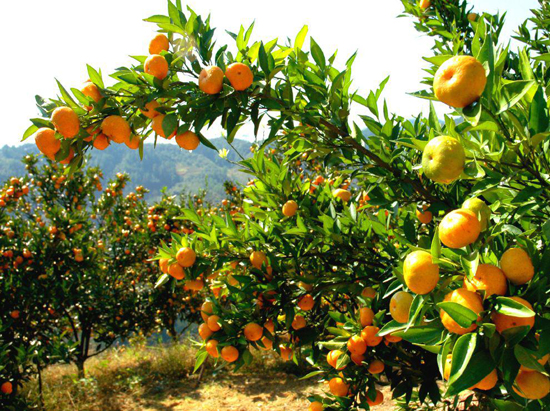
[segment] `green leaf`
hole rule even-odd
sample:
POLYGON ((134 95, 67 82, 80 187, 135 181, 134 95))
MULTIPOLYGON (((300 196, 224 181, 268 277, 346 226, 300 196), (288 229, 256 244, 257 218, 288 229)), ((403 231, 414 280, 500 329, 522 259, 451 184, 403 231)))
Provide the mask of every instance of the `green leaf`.
POLYGON ((473 333, 468 333, 461 336, 456 342, 452 352, 452 363, 449 381, 451 387, 457 379, 461 377, 473 355, 477 344, 477 334, 473 333))
POLYGON ((147 22, 160 23, 170 23, 170 19, 168 16, 160 15, 154 15, 150 17, 143 20, 147 22))
MULTIPOLYGON (((469 389, 478 383, 495 369, 495 363, 487 351, 481 351, 474 354, 468 363, 467 367, 463 371, 460 377, 459 377, 451 384, 450 384, 446 393, 447 396, 454 396, 465 390, 469 389)), ((454 353, 453 355, 453 363, 454 361, 454 353)))
POLYGON ((529 369, 545 373, 545 367, 539 363, 535 357, 534 353, 531 351, 526 349, 519 344, 514 346, 514 354, 519 363, 525 367, 529 368, 529 369))
POLYGON ((301 49, 302 47, 308 32, 308 26, 306 25, 305 24, 297 35, 294 44, 295 49, 301 49))
POLYGON ((470 280, 474 277, 478 267, 480 258, 479 254, 476 250, 475 252, 467 256, 461 256, 460 258, 461 264, 467 276, 470 280))
POLYGON ((468 308, 464 306, 457 303, 451 302, 442 302, 437 304, 439 308, 443 309, 454 321, 462 327, 466 328, 470 327, 473 323, 477 321, 478 315, 474 312, 468 308))
POLYGON ((441 248, 442 250, 441 242, 439 236, 439 227, 437 227, 434 233, 434 234, 431 245, 431 249, 432 261, 434 264, 438 264, 440 262, 441 254, 441 248))
POLYGON ((535 84, 537 83, 533 81, 520 80, 514 81, 508 83, 503 86, 501 92, 500 107, 497 113, 498 115, 506 111, 515 106, 535 84))
POLYGON ((82 111, 82 110, 66 90, 56 78, 57 83, 63 99, 67 104, 68 105, 76 111, 82 111))
POLYGON ((320 375, 325 373, 325 371, 321 370, 315 370, 317 371, 313 371, 298 379, 301 380, 305 380, 311 378, 315 376, 320 375))
POLYGON ((94 84, 101 88, 104 88, 104 84, 102 78, 101 73, 97 71, 92 67, 89 65, 87 65, 87 70, 89 78, 94 84))
POLYGON ((158 279, 155 285, 155 288, 157 288, 163 285, 168 282, 168 281, 170 277, 168 274, 162 274, 158 279))
POLYGON ((549 124, 548 111, 546 101, 542 87, 539 86, 534 96, 533 100, 531 104, 530 111, 529 126, 531 135, 535 135, 538 133, 542 133, 547 131, 549 124))
POLYGON ((177 121, 178 123, 177 116, 173 113, 169 113, 171 114, 166 115, 162 122, 162 127, 163 131, 167 137, 171 136, 176 130, 177 126, 177 121))
POLYGON ((405 331, 397 331, 392 333, 392 335, 400 337, 414 344, 434 344, 440 341, 442 336, 442 327, 426 326, 414 326, 405 331))
POLYGON ((311 36, 310 41, 310 49, 314 60, 323 71, 326 67, 326 60, 325 56, 323 52, 319 46, 311 36))
POLYGON ((26 131, 25 131, 21 141, 24 141, 31 136, 40 128, 33 124, 32 125, 28 127, 26 131))
POLYGON ((521 303, 516 301, 512 298, 500 296, 496 298, 495 310, 502 314, 516 317, 525 318, 533 317, 535 314, 533 311, 521 303))
POLYGON ((200 367, 208 357, 208 352, 204 350, 202 350, 197 353, 197 357, 196 359, 194 368, 193 373, 195 373, 200 367))

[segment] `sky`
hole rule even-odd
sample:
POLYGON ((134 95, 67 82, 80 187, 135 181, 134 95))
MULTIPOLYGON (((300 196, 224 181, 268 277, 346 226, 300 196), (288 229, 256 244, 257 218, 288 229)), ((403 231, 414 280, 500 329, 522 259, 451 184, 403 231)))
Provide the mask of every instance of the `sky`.
MULTIPOLYGON (((104 77, 118 67, 131 64, 133 60, 128 55, 145 55, 156 25, 142 21, 153 14, 167 14, 166 0, 52 0, 0 1, 0 44, 4 55, 0 64, 1 93, 0 104, 0 120, 2 124, 0 146, 20 144, 21 136, 30 124, 29 119, 38 116, 34 96, 53 97, 58 94, 55 78, 67 88, 80 87, 87 78, 86 63, 103 70, 104 77)), ((415 31, 411 19, 397 17, 403 9, 400 0, 341 0, 337 2, 322 0, 279 0, 275 3, 252 0, 188 0, 183 2, 202 15, 212 14, 211 21, 220 44, 230 39, 224 30, 238 32, 241 23, 246 27, 255 20, 255 27, 251 41, 294 38, 304 24, 309 25, 309 33, 322 48, 327 56, 338 50, 340 68, 353 52, 358 51, 353 74, 355 88, 364 96, 390 74, 390 80, 383 95, 388 100, 389 110, 405 117, 416 115, 427 108, 427 102, 405 94, 422 88, 423 69, 429 65, 421 57, 430 55, 431 39, 415 31)), ((529 9, 537 6, 537 0, 471 0, 476 11, 509 12, 504 36, 510 36, 520 22, 531 15, 529 9)), ((210 137, 218 137, 220 132, 212 129, 210 137)), ((441 104, 436 108, 443 113, 447 109, 441 104)), ((247 138, 245 128, 238 138, 247 138)))

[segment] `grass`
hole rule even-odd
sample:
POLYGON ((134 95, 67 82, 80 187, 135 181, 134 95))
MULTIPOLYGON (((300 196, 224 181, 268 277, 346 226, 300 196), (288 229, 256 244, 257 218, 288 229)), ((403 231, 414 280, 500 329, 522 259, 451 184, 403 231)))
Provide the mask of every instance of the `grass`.
MULTIPOLYGON (((307 396, 312 393, 320 393, 322 386, 313 380, 299 381, 298 370, 292 363, 284 363, 273 354, 255 354, 255 362, 233 374, 227 368, 215 370, 209 361, 202 380, 198 385, 198 374, 192 374, 196 351, 189 343, 151 347, 141 343, 112 349, 100 356, 89 360, 86 364, 87 375, 85 379, 78 379, 75 365, 57 365, 47 368, 43 373, 45 410, 67 411, 79 410, 83 411, 162 410, 200 411, 228 410, 243 411, 268 409, 273 410, 308 409, 307 396)), ((23 394, 36 404, 38 396, 36 381, 32 381, 23 389, 23 394)))

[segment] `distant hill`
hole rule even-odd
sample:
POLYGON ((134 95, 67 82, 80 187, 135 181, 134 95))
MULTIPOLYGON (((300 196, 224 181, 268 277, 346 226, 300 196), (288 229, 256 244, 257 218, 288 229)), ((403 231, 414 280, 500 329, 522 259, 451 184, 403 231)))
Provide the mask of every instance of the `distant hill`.
MULTIPOLYGON (((140 184, 150 190, 148 199, 153 200, 160 197, 160 190, 165 186, 170 193, 179 193, 183 191, 194 193, 203 188, 207 188, 208 194, 207 198, 212 201, 219 201, 224 197, 223 182, 229 179, 241 182, 247 182, 247 176, 239 172, 237 167, 226 160, 219 157, 217 152, 201 145, 196 151, 190 152, 181 149, 175 145, 160 144, 154 149, 152 144, 144 144, 144 161, 140 161, 138 150, 130 150, 124 145, 113 144, 103 152, 93 151, 90 164, 100 166, 107 180, 119 172, 126 172, 131 176, 132 184, 127 188, 131 190, 140 184)), ((21 160, 26 154, 39 152, 34 144, 25 144, 18 146, 5 146, 0 149, 0 181, 4 181, 11 176, 24 174, 25 170, 21 160)), ((225 148, 229 151, 228 160, 233 161, 238 161, 239 157, 223 138, 217 138, 210 141, 219 149, 225 148)), ((250 156, 250 142, 236 139, 232 144, 244 157, 250 156)))

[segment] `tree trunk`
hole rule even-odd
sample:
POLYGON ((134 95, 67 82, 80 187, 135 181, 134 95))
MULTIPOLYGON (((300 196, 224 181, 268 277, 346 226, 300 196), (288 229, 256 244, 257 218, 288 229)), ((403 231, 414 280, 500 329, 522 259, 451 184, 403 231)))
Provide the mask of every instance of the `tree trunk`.
POLYGON ((78 378, 81 379, 85 378, 85 371, 84 364, 85 360, 78 358, 75 363, 77 367, 78 373, 78 378))
POLYGON ((43 389, 42 372, 41 374, 42 368, 39 362, 37 365, 38 376, 38 380, 39 396, 40 409, 44 410, 45 408, 43 393, 43 389))

